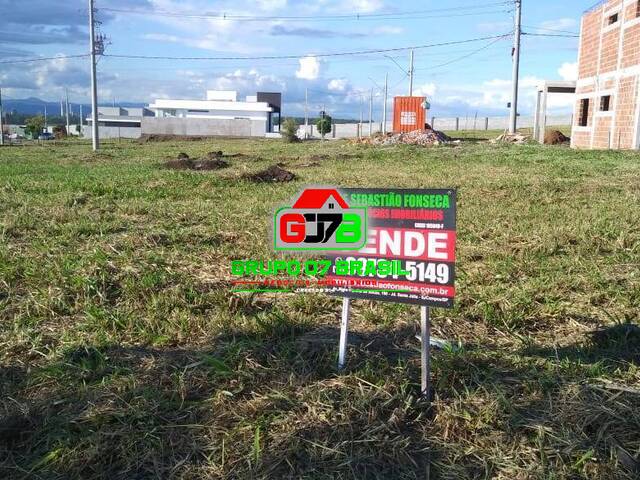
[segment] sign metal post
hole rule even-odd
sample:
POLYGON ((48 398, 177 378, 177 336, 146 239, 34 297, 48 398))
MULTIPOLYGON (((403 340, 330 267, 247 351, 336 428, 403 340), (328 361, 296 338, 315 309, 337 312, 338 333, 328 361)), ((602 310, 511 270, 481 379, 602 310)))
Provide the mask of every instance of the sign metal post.
POLYGON ((339 344, 339 350, 338 369, 343 370, 346 362, 346 355, 348 335, 349 319, 351 306, 350 305, 350 298, 345 297, 343 298, 341 328, 339 344))
POLYGON ((331 253, 326 256, 333 262, 326 279, 335 286, 331 293, 343 297, 338 363, 338 370, 344 370, 346 363, 349 321, 352 299, 361 299, 419 305, 420 309, 421 377, 420 393, 425 400, 430 401, 432 388, 430 377, 431 363, 430 354, 432 345, 438 346, 447 343, 431 337, 430 307, 453 308, 455 291, 456 199, 456 191, 452 189, 348 189, 340 189, 339 194, 348 200, 351 209, 366 208, 367 222, 367 243, 355 250, 344 249, 347 253, 331 253))
POLYGON ((421 309, 421 395, 428 400, 430 397, 430 340, 430 311, 428 306, 422 306, 421 309))

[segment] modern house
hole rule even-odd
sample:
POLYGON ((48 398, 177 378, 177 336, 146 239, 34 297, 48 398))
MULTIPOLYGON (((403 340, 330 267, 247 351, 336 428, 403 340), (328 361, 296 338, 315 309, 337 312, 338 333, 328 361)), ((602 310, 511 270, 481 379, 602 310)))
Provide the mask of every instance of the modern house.
MULTIPOLYGON (((146 108, 98 107, 98 122, 99 134, 101 138, 139 138, 141 135, 141 125, 143 117, 153 117, 154 113, 150 110, 146 108)), ((92 117, 87 117, 87 124, 82 127, 83 131, 83 137, 91 138, 91 134, 92 117)))
POLYGON ((576 88, 576 100, 572 138, 572 147, 586 149, 606 148, 621 149, 638 149, 640 144, 639 126, 640 106, 640 2, 636 0, 608 0, 600 3, 585 13, 582 19, 579 55, 579 70, 576 88))
POLYGON ((148 107, 155 114, 155 118, 143 118, 142 134, 184 135, 189 136, 256 136, 263 137, 275 131, 279 131, 281 104, 281 93, 260 92, 253 96, 247 96, 244 101, 238 101, 237 92, 233 91, 207 91, 206 99, 201 100, 158 99, 148 107), (274 117, 277 112, 277 124, 274 117))

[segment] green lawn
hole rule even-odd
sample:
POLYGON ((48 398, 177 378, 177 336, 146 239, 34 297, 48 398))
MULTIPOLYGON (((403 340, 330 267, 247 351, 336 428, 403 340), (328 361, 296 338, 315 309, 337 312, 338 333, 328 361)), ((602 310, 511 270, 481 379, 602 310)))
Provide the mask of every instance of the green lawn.
POLYGON ((0 148, 0 478, 189 478, 265 478, 598 479, 638 479, 640 447, 640 335, 636 329, 640 307, 640 155, 629 152, 577 152, 564 147, 490 145, 479 142, 432 148, 359 146, 340 141, 287 145, 278 141, 223 140, 202 142, 109 143, 95 156, 86 143, 0 148), (275 257, 269 246, 272 212, 307 184, 353 187, 458 187, 458 296, 455 310, 433 310, 433 335, 460 343, 460 350, 433 354, 435 397, 431 407, 419 399, 419 346, 415 338, 419 310, 415 307, 354 301, 348 368, 342 375, 335 371, 340 301, 323 295, 231 295, 229 268, 231 259, 275 257), (173 171, 163 165, 182 151, 195 158, 215 150, 245 155, 232 158, 230 168, 212 172, 173 171), (254 184, 242 177, 279 162, 300 178, 289 184, 254 184))

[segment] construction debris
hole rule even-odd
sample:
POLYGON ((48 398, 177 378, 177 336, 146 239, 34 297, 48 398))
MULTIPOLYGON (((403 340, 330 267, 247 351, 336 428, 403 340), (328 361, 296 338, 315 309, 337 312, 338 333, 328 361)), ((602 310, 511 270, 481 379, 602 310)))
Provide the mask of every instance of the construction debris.
POLYGON ((452 139, 442 132, 431 129, 417 130, 405 133, 399 133, 377 134, 370 137, 362 137, 354 140, 355 143, 373 145, 395 145, 402 144, 424 146, 433 146, 452 143, 452 139))
POLYGON ((489 142, 494 144, 499 143, 505 143, 521 145, 530 142, 532 138, 531 135, 517 133, 513 134, 505 133, 494 139, 489 142))

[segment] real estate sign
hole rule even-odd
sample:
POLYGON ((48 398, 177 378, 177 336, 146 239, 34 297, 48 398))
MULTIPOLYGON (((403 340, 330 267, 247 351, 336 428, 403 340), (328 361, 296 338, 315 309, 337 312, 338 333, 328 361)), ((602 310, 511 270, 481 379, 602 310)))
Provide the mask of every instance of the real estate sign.
POLYGON ((351 207, 366 207, 368 216, 366 245, 356 252, 331 253, 329 258, 334 262, 329 277, 336 288, 334 294, 347 297, 449 308, 453 306, 455 290, 456 200, 456 190, 355 189, 340 189, 340 193, 351 207))

